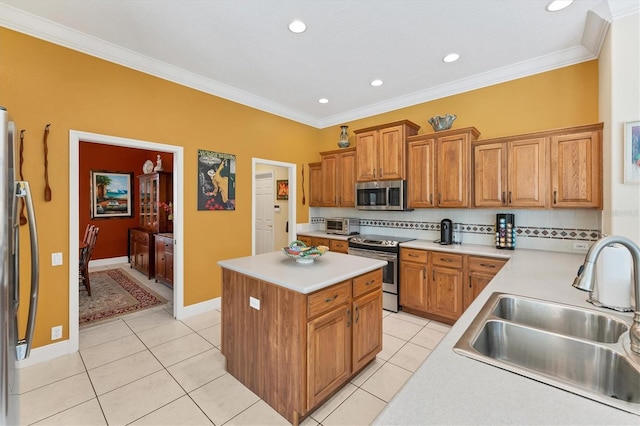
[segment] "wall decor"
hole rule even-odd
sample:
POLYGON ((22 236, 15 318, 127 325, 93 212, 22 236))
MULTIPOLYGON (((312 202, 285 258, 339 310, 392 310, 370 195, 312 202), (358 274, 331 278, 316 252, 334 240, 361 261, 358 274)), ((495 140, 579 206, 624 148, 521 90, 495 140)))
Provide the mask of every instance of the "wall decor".
POLYGON ((277 183, 276 188, 277 186, 277 200, 288 200, 289 192, 288 180, 277 180, 276 183, 277 183))
POLYGON ((133 216, 133 204, 132 200, 133 194, 133 173, 91 170, 91 219, 110 218, 127 218, 133 216))
POLYGON ((198 210, 235 210, 236 155, 228 154, 204 150, 198 150, 198 210))
POLYGON ((626 122, 624 130, 624 183, 629 183, 640 184, 640 121, 634 121, 632 122, 626 122))

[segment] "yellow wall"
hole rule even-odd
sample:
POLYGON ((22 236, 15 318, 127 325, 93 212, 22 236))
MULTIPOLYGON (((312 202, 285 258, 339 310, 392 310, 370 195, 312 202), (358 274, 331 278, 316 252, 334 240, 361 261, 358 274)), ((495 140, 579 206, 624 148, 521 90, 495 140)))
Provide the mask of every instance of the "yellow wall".
MULTIPOLYGON (((251 158, 256 157, 300 164, 319 160, 319 151, 337 149, 339 126, 319 130, 181 86, 15 32, 0 27, 0 104, 8 109, 19 129, 26 129, 24 174, 34 189, 40 242, 42 272, 41 295, 34 347, 50 344, 50 327, 64 324, 64 338, 68 338, 68 285, 70 273, 75 273, 75 261, 67 261, 64 267, 50 267, 50 252, 63 252, 64 259, 73 260, 78 255, 69 253, 68 133, 70 129, 182 146, 185 154, 184 235, 185 306, 220 296, 220 273, 216 261, 250 254, 251 228, 251 158), (196 211, 197 165, 197 148, 235 154, 237 158, 237 211, 200 212, 196 211), (44 202, 42 132, 46 123, 51 123, 49 142, 49 176, 53 192, 53 201, 44 202)), ((427 119, 434 115, 447 113, 459 115, 453 128, 476 126, 485 138, 597 122, 598 88, 597 62, 593 61, 347 123, 352 143, 356 143, 352 130, 407 118, 423 127, 419 133, 432 132, 427 119)), ((298 196, 297 222, 308 222, 308 209, 298 196)))

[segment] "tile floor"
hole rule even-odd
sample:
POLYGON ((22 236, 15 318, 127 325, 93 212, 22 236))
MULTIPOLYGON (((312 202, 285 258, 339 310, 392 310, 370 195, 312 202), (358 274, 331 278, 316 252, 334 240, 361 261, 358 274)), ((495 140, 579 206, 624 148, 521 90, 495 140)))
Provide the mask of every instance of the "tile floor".
MULTIPOLYGON (((21 424, 56 425, 276 425, 289 423, 253 393, 225 371, 225 361, 220 352, 221 312, 213 311, 180 321, 173 319, 170 304, 125 316, 81 329, 79 352, 21 370, 21 424)), ((383 322, 383 350, 371 364, 322 406, 305 419, 303 425, 367 425, 374 419, 449 330, 449 326, 403 313, 385 312, 383 322)))

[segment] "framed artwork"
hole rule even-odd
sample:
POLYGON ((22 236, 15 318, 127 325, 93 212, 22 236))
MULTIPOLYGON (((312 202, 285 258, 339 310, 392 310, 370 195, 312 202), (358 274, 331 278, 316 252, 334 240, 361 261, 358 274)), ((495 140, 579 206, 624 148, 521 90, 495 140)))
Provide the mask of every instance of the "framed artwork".
POLYGON ((625 123, 624 134, 624 183, 640 184, 640 121, 634 121, 625 123))
POLYGON ((204 150, 198 150, 198 211, 213 210, 235 210, 235 188, 236 172, 236 156, 232 154, 227 154, 204 150))
POLYGON ((277 186, 277 200, 288 200, 289 193, 288 180, 277 180, 276 183, 277 183, 276 188, 277 186))
POLYGON ((133 217, 133 173, 129 173, 91 170, 91 219, 110 218, 128 218, 133 217))

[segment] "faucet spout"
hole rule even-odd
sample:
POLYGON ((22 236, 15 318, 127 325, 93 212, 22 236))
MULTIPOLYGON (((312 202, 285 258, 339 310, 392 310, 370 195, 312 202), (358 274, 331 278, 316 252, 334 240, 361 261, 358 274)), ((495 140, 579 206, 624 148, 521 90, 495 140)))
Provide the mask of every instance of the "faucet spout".
POLYGON ((633 271, 635 290, 635 309, 633 323, 629 331, 631 346, 631 350, 636 353, 640 354, 640 247, 628 238, 620 236, 610 236, 599 239, 592 245, 586 255, 584 263, 580 267, 573 283, 573 286, 581 290, 588 291, 593 291, 594 285, 594 270, 595 264, 599 255, 605 247, 614 244, 620 244, 628 249, 631 254, 633 262, 633 271))

